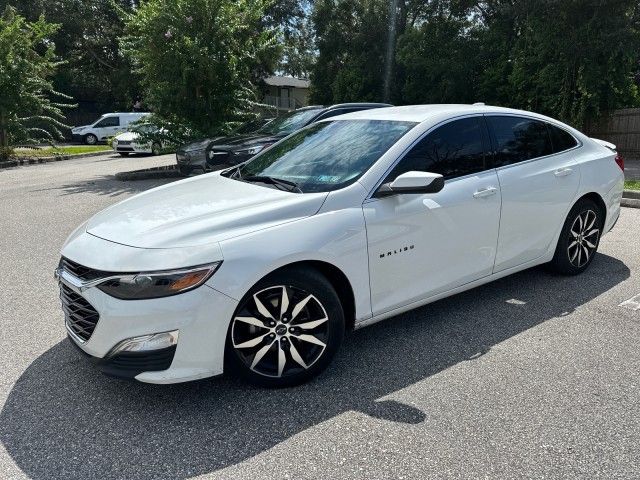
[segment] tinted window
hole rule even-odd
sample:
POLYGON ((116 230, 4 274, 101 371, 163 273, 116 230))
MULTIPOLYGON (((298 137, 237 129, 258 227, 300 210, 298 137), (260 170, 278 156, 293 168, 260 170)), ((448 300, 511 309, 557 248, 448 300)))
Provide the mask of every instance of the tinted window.
POLYGON ((119 126, 119 117, 108 117, 103 119, 94 126, 96 127, 108 127, 119 126))
POLYGON ((487 120, 494 134, 497 146, 496 166, 508 165, 551 154, 552 150, 549 136, 545 123, 538 121, 519 117, 507 116, 488 116, 487 120))
POLYGON ((442 174, 446 178, 457 177, 482 171, 486 169, 483 146, 481 125, 478 118, 467 118, 448 123, 429 134, 411 149, 392 171, 385 181, 391 181, 401 174, 410 171, 422 171, 442 174))
POLYGON ((547 124, 547 126, 551 139, 553 150, 554 153, 561 152, 570 149, 574 147, 578 144, 575 138, 570 134, 564 130, 551 124, 547 124))
POLYGON ((319 113, 320 109, 308 109, 291 112, 278 117, 268 123, 258 130, 259 133, 269 135, 287 135, 303 127, 319 113))
POLYGON ((379 158, 409 130, 416 124, 411 122, 372 120, 343 120, 316 123, 299 131, 255 157, 243 165, 230 176, 239 180, 248 176, 269 176, 295 182, 303 192, 320 192, 338 189, 352 183, 374 164, 379 158))

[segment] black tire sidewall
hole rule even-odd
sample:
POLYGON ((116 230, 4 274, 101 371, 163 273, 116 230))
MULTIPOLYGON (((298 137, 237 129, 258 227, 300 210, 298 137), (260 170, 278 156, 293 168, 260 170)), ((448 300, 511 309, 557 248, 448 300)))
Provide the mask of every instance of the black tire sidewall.
POLYGON ((328 366, 338 350, 344 337, 345 324, 344 313, 338 296, 331 284, 323 275, 313 269, 299 268, 292 268, 279 271, 269 275, 252 287, 239 303, 233 316, 230 320, 227 334, 225 358, 225 370, 238 375, 253 384, 265 387, 284 387, 297 385, 306 382, 319 374, 328 366), (249 369, 242 361, 233 346, 231 339, 231 332, 233 319, 242 307, 256 292, 275 285, 286 285, 302 289, 314 295, 322 304, 328 316, 329 327, 327 345, 322 355, 309 369, 294 375, 278 378, 263 376, 249 369))
POLYGON ((568 214, 562 229, 555 253, 551 265, 555 271, 568 275, 576 275, 581 273, 588 268, 595 257, 603 231, 604 219, 604 211, 594 202, 586 197, 574 205, 568 214), (583 213, 588 210, 593 210, 597 216, 596 220, 600 230, 597 240, 594 252, 586 263, 580 267, 576 267, 569 261, 569 257, 567 251, 569 244, 569 232, 574 221, 579 214, 583 213))

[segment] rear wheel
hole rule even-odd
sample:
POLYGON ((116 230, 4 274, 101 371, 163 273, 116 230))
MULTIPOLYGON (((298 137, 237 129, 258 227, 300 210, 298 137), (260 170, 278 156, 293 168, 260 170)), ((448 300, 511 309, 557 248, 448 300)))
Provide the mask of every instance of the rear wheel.
POLYGON ((159 143, 155 142, 152 145, 152 155, 156 156, 161 154, 161 147, 159 143))
POLYGON ((282 271, 269 276, 254 286, 242 300, 231 321, 227 343, 228 365, 245 379, 255 384, 271 387, 291 386, 308 381, 326 368, 341 344, 344 334, 344 314, 337 294, 326 278, 316 271, 309 269, 296 268, 282 271))
POLYGON ((561 232, 554 257, 550 264, 551 268, 555 271, 567 275, 576 275, 586 270, 592 261, 597 250, 604 222, 604 214, 596 203, 589 199, 581 199, 570 211, 561 232))

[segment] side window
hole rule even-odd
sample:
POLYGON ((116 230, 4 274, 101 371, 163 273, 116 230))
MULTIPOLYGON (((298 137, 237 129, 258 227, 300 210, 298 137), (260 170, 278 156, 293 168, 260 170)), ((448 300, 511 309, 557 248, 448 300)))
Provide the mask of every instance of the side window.
POLYGON ((98 128, 107 127, 109 127, 120 126, 119 117, 116 116, 114 117, 109 117, 105 118, 97 124, 94 126, 98 128))
POLYGON ((496 167, 513 164, 527 160, 548 155, 552 153, 551 143, 545 122, 520 117, 508 116, 486 116, 489 126, 495 136, 497 151, 495 162, 496 167))
POLYGON ((561 152, 573 148, 578 145, 577 140, 570 134, 566 131, 560 128, 550 124, 546 124, 549 132, 554 153, 561 152))
POLYGON ((458 120, 448 123, 438 128, 426 136, 405 155, 387 177, 386 182, 392 181, 400 175, 409 171, 422 171, 442 174, 447 179, 466 175, 482 171, 487 169, 483 146, 481 125, 478 117, 458 120))
POLYGON ((318 116, 313 122, 318 121, 324 119, 333 117, 339 115, 347 113, 354 110, 342 109, 333 109, 335 110, 330 110, 323 113, 318 116))

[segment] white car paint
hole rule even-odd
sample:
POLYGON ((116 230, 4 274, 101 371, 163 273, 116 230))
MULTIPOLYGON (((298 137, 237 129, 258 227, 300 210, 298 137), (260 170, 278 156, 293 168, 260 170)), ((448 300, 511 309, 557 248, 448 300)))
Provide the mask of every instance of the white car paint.
POLYGON ((136 132, 126 131, 128 132, 121 133, 115 136, 112 143, 112 147, 116 153, 121 153, 148 154, 153 154, 152 142, 140 142, 139 139, 140 135, 136 132))
POLYGON ((150 113, 144 112, 115 112, 101 115, 96 121, 89 125, 74 127, 70 130, 75 140, 84 140, 89 135, 93 135, 99 141, 103 141, 120 133, 128 131, 131 124, 140 120, 146 116, 150 115, 150 113))
POLYGON ((149 300, 118 300, 93 287, 79 293, 101 314, 92 338, 78 346, 95 357, 105 357, 118 342, 131 337, 179 329, 177 352, 169 370, 140 373, 137 380, 155 383, 172 383, 220 374, 223 370, 223 356, 227 329, 238 302, 257 281, 278 268, 300 261, 324 262, 341 271, 348 280, 355 298, 355 324, 356 328, 550 260, 568 210, 584 194, 596 193, 607 208, 604 232, 608 232, 619 216, 624 174, 616 164, 612 150, 557 121, 534 113, 481 105, 432 105, 385 108, 352 113, 328 120, 373 119, 419 122, 372 165, 358 180, 345 188, 327 193, 296 194, 229 179, 216 172, 152 189, 100 212, 72 233, 62 249, 62 256, 93 269, 114 272, 134 272, 180 268, 222 261, 219 268, 203 287, 174 296, 149 300), (445 181, 444 190, 434 194, 373 197, 375 190, 398 159, 424 135, 451 119, 496 114, 516 115, 542 120, 567 130, 581 143, 571 151, 445 181), (572 174, 556 174, 570 167, 572 174))

